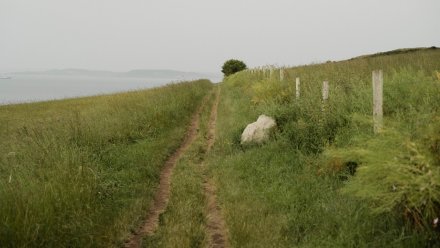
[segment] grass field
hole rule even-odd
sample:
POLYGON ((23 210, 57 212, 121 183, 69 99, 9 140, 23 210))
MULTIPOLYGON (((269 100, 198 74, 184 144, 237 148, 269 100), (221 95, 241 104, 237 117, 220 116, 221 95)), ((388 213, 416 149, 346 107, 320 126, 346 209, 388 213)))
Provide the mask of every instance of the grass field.
POLYGON ((169 154, 179 146, 191 117, 205 96, 210 96, 200 112, 200 125, 196 139, 178 162, 171 179, 171 194, 166 211, 160 217, 157 232, 143 240, 144 247, 205 247, 210 243, 206 228, 208 211, 203 185, 206 179, 211 179, 217 189, 217 201, 227 226, 228 243, 233 247, 440 247, 440 226, 435 221, 440 212, 440 50, 431 48, 398 50, 341 61, 286 68, 284 81, 280 81, 278 68, 270 76, 268 71, 243 71, 230 76, 217 86, 205 80, 178 84, 151 90, 87 98, 0 107, 0 243, 2 247, 120 247, 130 231, 137 227, 147 211, 159 179, 160 169, 169 154), (260 114, 272 116, 277 120, 277 129, 265 144, 241 146, 240 136, 247 124, 255 121, 260 114), (373 133, 371 72, 381 68, 384 73, 384 131, 378 134, 373 133), (221 88, 221 94, 216 127, 216 144, 207 152, 208 124, 216 86, 221 88), (330 82, 330 98, 323 106, 321 89, 324 79, 330 82), (301 78, 301 98, 295 99, 295 77, 301 78))
POLYGON ((157 184, 160 170, 166 158, 181 142, 192 114, 213 86, 207 79, 194 82, 182 83, 149 90, 102 96, 37 103, 5 106, 0 106, 0 247, 101 247, 120 246, 130 230, 138 225, 138 221, 145 216, 157 184))

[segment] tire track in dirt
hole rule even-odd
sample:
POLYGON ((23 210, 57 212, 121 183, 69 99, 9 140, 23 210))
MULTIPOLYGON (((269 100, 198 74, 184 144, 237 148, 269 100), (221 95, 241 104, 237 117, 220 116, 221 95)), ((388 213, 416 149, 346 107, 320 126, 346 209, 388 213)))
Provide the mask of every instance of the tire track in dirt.
POLYGON ((127 248, 137 248, 141 247, 143 237, 152 235, 158 227, 159 217, 166 209, 170 196, 170 183, 173 170, 182 155, 192 143, 195 139, 199 128, 200 114, 203 108, 211 94, 207 94, 195 113, 193 115, 186 136, 180 146, 168 159, 165 163, 160 175, 160 180, 159 187, 155 194, 151 207, 144 222, 134 234, 126 241, 125 246, 127 248))
MULTIPOLYGON (((207 176, 205 171, 204 176, 204 184, 203 182, 204 193, 207 200, 207 222, 206 226, 208 237, 208 247, 221 248, 225 247, 229 247, 227 235, 227 229, 226 224, 221 213, 221 210, 217 202, 216 189, 214 182, 207 176)), ((216 99, 212 107, 211 113, 208 126, 207 142, 206 153, 210 151, 215 142, 215 133, 217 117, 217 112, 219 103, 220 95, 220 87, 219 87, 216 94, 216 99)), ((204 166, 204 163, 201 165, 204 166)))

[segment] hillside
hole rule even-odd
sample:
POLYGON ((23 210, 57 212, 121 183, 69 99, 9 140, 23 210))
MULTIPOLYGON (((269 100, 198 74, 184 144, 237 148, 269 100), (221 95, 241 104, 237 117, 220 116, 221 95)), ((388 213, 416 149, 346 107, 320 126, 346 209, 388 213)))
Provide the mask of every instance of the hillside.
POLYGON ((364 56, 353 60, 284 69, 284 79, 280 80, 280 69, 247 70, 228 77, 221 85, 221 95, 219 104, 214 147, 209 151, 203 148, 204 139, 210 140, 205 128, 201 127, 199 140, 177 166, 171 184, 171 194, 167 209, 161 217, 157 232, 144 238, 145 247, 211 247, 210 221, 215 214, 210 211, 208 199, 201 194, 207 181, 216 188, 217 206, 221 213, 220 221, 225 223, 226 231, 219 227, 219 240, 226 238, 226 242, 217 247, 436 247, 440 245, 438 222, 440 186, 439 134, 440 86, 440 51, 436 49, 416 49, 406 52, 393 52, 382 55, 364 56), (279 128, 267 143, 260 145, 244 146, 240 144, 240 136, 246 125, 263 113, 275 117, 279 128), (376 68, 384 71, 384 130, 378 134, 373 133, 372 102, 372 72, 376 68), (323 80, 328 80, 330 85, 329 99, 325 103, 320 99, 323 80), (300 99, 295 98, 295 81, 298 76, 301 81, 300 99))
POLYGON ((438 47, 434 46, 430 47, 426 47, 410 48, 404 48, 392 50, 384 52, 381 52, 373 54, 364 55, 353 58, 352 58, 349 60, 362 59, 360 58, 374 57, 390 55, 394 55, 401 54, 410 53, 427 51, 432 50, 432 51, 435 50, 439 49, 438 47))
POLYGON ((184 138, 187 126, 191 120, 191 116, 199 106, 205 96, 212 89, 212 84, 206 80, 191 82, 185 82, 148 90, 143 90, 117 94, 24 104, 0 106, 0 247, 120 247, 123 239, 141 219, 150 206, 163 164, 184 138))
POLYGON ((216 86, 205 80, 177 84, 145 91, 40 103, 0 106, 0 208, 0 243, 3 247, 50 246, 81 247, 435 247, 440 246, 440 86, 440 49, 402 49, 335 62, 286 68, 249 69, 232 75, 216 86), (258 145, 241 145, 240 137, 245 127, 263 114, 273 117, 278 126, 268 141, 258 145), (383 130, 374 133, 372 70, 383 70, 383 130), (322 81, 329 82, 329 99, 322 100, 322 81), (296 91, 297 77, 300 81, 300 95, 296 91))
POLYGON ((440 74, 440 49, 415 49, 360 57, 352 60, 291 68, 285 68, 284 80, 280 81, 279 70, 249 70, 235 74, 225 80, 222 86, 222 98, 219 108, 217 147, 209 160, 210 169, 218 187, 219 200, 229 229, 232 247, 433 247, 440 244, 437 220, 440 209, 440 151, 439 146, 440 74), (279 128, 268 143, 260 146, 242 147, 239 142, 241 133, 248 123, 255 121, 262 113, 275 117, 279 128), (372 106, 372 70, 382 69, 384 73, 384 131, 376 136, 373 131, 372 106), (330 89, 328 101, 324 103, 320 100, 323 80, 329 81, 330 89), (295 99, 295 81, 298 76, 301 82, 301 94, 299 99, 295 99))

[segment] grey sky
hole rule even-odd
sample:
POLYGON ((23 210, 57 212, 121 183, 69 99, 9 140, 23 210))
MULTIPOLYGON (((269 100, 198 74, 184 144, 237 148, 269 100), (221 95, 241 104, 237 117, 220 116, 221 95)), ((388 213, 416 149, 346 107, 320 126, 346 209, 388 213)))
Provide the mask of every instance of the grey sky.
POLYGON ((235 58, 244 60, 250 67, 268 64, 294 65, 321 61, 343 59, 358 55, 404 47, 440 46, 440 0, 434 0, 289 0, 184 0, 0 0, 0 71, 69 68, 99 69, 121 71, 133 69, 174 69, 190 71, 217 71, 226 59, 235 58))

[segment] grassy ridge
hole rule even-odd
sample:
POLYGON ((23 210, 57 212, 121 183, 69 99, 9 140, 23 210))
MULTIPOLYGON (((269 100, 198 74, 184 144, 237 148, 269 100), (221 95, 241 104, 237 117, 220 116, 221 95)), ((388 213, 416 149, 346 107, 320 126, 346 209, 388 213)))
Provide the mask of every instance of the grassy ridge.
POLYGON ((326 63, 287 69, 286 80, 280 83, 277 70, 270 79, 262 73, 241 72, 228 77, 222 86, 222 98, 219 108, 217 143, 209 160, 210 170, 217 182, 219 198, 229 228, 231 243, 234 247, 413 247, 435 246, 438 242, 438 232, 432 229, 429 218, 421 226, 416 222, 431 216, 428 208, 435 208, 439 202, 439 189, 431 175, 439 176, 438 149, 438 127, 440 83, 437 72, 440 68, 440 52, 437 48, 382 56, 364 57, 347 61, 326 63), (240 135, 247 123, 254 122, 261 113, 269 114, 277 119, 278 131, 266 145, 241 148, 239 143, 240 135), (374 136, 372 130, 372 104, 371 73, 375 69, 384 69, 384 94, 385 132, 379 136, 374 136), (425 160, 421 162, 420 174, 409 172, 400 175, 400 166, 390 166, 390 154, 419 163, 420 156, 401 148, 409 142, 416 144, 424 158, 430 162, 430 169, 424 169, 425 160), (330 80, 330 98, 322 113, 321 88, 323 80, 330 80), (301 77, 301 100, 295 100, 295 77, 301 77), (397 195, 387 207, 379 198, 384 195, 397 195), (359 170, 352 176, 348 167, 352 161, 359 170), (419 179, 394 181, 398 177, 405 177, 409 175, 419 179), (422 183, 427 176, 433 184, 413 184, 413 182, 422 183), (383 168, 372 175, 366 168, 383 168), (414 217, 414 210, 419 210, 426 215, 414 217), (419 194, 420 185, 429 190, 419 194), (381 175, 394 175, 387 178, 381 175))
POLYGON ((22 247, 26 246, 55 247, 65 246, 74 247, 100 247, 117 246, 128 230, 136 224, 137 218, 143 215, 148 207, 158 181, 161 166, 169 153, 178 146, 186 130, 190 117, 212 86, 206 79, 194 82, 176 84, 150 90, 103 96, 39 103, 4 106, 0 107, 0 241, 2 247, 22 247))

